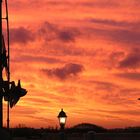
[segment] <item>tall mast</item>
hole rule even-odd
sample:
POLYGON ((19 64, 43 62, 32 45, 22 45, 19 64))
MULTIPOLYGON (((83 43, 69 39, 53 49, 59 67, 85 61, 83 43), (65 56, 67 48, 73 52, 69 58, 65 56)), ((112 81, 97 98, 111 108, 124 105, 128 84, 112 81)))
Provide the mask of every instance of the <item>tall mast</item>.
POLYGON ((0 0, 0 128, 3 128, 3 98, 4 96, 4 100, 7 101, 7 127, 9 130, 9 122, 10 122, 9 118, 10 113, 9 106, 12 108, 17 103, 20 98, 21 97, 25 96, 27 92, 27 90, 21 87, 20 83, 20 79, 17 86, 15 86, 15 82, 14 81, 10 82, 10 55, 9 38, 9 28, 8 11, 8 7, 7 0, 5 0, 6 12, 6 18, 2 18, 2 0, 0 0), (6 49, 5 44, 4 37, 2 33, 2 19, 4 19, 6 20, 7 28, 7 41, 6 46, 7 44, 8 53, 6 53, 6 49), (7 79, 6 82, 3 78, 3 71, 4 67, 6 70, 7 79), (10 85, 11 83, 11 87, 10 85), (14 87, 14 91, 13 89, 14 87))
POLYGON ((2 0, 0 0, 0 128, 3 128, 3 98, 2 87, 3 85, 2 84, 3 80, 2 75, 2 0))
MULTIPOLYGON (((6 12, 6 18, 7 32, 7 42, 8 50, 7 63, 8 67, 7 71, 8 81, 8 89, 10 92, 10 85, 9 87, 10 81, 10 45, 9 41, 10 43, 9 34, 9 23, 8 10, 8 5, 7 0, 5 0, 6 12)), ((7 103, 7 127, 9 130, 10 118, 9 120, 10 116, 9 104, 9 100, 7 103)))

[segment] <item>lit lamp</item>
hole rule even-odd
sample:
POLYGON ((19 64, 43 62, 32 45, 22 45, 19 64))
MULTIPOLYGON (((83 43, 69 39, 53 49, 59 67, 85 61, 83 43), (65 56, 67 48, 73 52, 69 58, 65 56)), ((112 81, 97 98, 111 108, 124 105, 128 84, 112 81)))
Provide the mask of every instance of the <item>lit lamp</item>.
POLYGON ((62 108, 58 115, 59 122, 60 126, 60 129, 63 130, 65 126, 67 117, 66 113, 63 111, 63 110, 62 108))

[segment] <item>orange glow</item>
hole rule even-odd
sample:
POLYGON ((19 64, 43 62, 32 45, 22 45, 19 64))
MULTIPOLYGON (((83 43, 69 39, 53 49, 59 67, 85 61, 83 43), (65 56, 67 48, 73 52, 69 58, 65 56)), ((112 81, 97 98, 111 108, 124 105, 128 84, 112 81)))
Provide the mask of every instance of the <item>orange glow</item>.
MULTIPOLYGON (((110 0, 112 1, 104 0, 44 0, 35 2, 32 0, 16 0, 12 1, 9 1, 10 24, 11 60, 11 79, 16 80, 21 79, 23 88, 24 86, 28 91, 27 95, 20 100, 15 107, 10 110, 10 122, 12 127, 22 124, 28 127, 39 127, 58 126, 59 124, 57 117, 59 110, 63 107, 68 117, 66 127, 69 127, 79 123, 86 122, 93 123, 108 128, 134 126, 140 125, 140 104, 137 98, 139 98, 140 88, 139 84, 140 78, 140 20, 140 12, 139 8, 140 2, 127 0, 122 1, 110 0)), ((4 114, 4 123, 6 126, 6 114, 4 114)), ((6 112, 6 106, 3 111, 6 112)))

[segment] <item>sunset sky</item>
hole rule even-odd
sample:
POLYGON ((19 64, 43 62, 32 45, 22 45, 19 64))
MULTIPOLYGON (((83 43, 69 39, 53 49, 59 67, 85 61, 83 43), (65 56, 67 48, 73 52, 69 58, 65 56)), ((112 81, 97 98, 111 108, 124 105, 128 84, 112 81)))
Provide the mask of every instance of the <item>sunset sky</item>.
MULTIPOLYGON (((20 100, 15 107, 11 109, 10 123, 12 127, 18 126, 19 124, 23 124, 28 127, 38 127, 59 126, 57 116, 62 107, 68 116, 66 126, 69 127, 79 123, 88 122, 108 128, 135 126, 140 126, 140 102, 136 99, 140 97, 140 0, 55 0, 9 0, 10 39, 11 55, 11 79, 17 82, 20 78, 22 86, 28 90, 27 95, 20 100)), ((4 114, 4 123, 6 126, 6 114, 4 114)), ((6 113, 6 103, 4 106, 6 113)))

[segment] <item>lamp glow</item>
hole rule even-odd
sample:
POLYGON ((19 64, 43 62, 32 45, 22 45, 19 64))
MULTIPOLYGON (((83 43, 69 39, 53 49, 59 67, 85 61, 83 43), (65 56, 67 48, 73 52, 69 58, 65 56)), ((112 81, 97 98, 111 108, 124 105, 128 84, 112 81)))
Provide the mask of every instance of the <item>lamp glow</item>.
POLYGON ((63 124, 67 123, 66 122, 66 118, 65 117, 61 117, 60 119, 60 123, 63 124))

